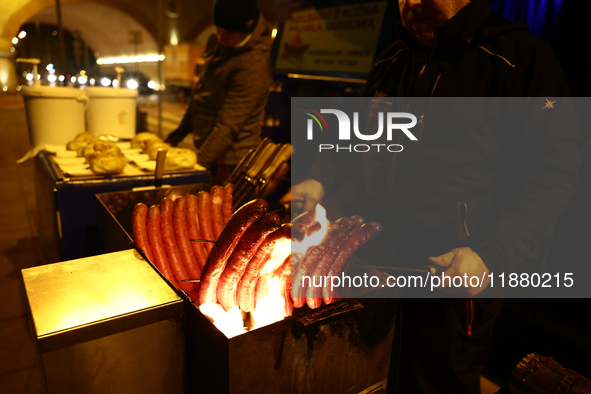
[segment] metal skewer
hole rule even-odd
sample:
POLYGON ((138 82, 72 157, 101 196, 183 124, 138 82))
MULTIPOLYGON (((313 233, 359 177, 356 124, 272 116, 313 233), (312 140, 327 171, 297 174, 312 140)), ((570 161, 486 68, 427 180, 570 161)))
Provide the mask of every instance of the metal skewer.
POLYGON ((209 240, 195 239, 188 239, 192 242, 196 242, 209 243, 214 243, 217 241, 213 240, 209 240))
POLYGON ((439 276, 446 268, 430 264, 425 264, 427 265, 420 264, 420 266, 425 268, 411 268, 391 266, 382 266, 368 265, 362 260, 358 258, 353 256, 350 261, 352 264, 350 265, 354 267, 365 268, 370 268, 378 270, 391 271, 399 272, 404 273, 404 272, 409 273, 424 274, 428 273, 432 276, 439 276))

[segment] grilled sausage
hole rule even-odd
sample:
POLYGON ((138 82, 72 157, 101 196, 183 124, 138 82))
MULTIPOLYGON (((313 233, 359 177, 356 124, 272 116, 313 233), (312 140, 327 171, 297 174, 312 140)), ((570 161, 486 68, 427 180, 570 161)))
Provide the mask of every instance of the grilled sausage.
POLYGON ((136 244, 144 253, 150 262, 154 263, 154 258, 149 242, 147 234, 146 225, 146 218, 148 210, 147 204, 139 203, 135 205, 132 215, 132 223, 134 238, 136 244))
POLYGON ((291 223, 281 225, 281 227, 269 235, 261 244, 250 261, 238 285, 237 301, 242 311, 247 312, 253 311, 255 306, 255 295, 256 285, 261 269, 271 253, 276 244, 280 241, 286 239, 291 239, 291 223))
POLYGON ((239 282, 243 275, 249 262, 259 246, 269 234, 279 228, 281 224, 281 220, 279 215, 275 213, 267 213, 261 219, 256 222, 244 233, 234 251, 229 259, 220 279, 217 289, 217 299, 227 312, 237 305, 236 298, 237 289, 239 282))
POLYGON ((192 243, 189 239, 187 220, 187 202, 185 198, 181 196, 176 199, 174 203, 173 218, 173 225, 175 237, 184 266, 191 279, 199 279, 202 271, 198 264, 193 251, 192 243))
MULTIPOLYGON (((190 194, 185 195, 187 209, 186 214, 189 239, 203 239, 198 219, 198 200, 197 196, 190 194)), ((200 269, 202 270, 206 262, 208 253, 205 246, 202 242, 191 242, 192 249, 200 269)))
POLYGON ((222 196, 222 211, 224 219, 224 226, 229 220, 232 214, 233 198, 233 184, 228 184, 224 186, 222 196))
POLYGON ((283 315, 285 317, 291 316, 294 307, 291 298, 291 255, 285 259, 283 264, 275 273, 279 278, 279 284, 280 288, 279 291, 282 296, 284 300, 284 304, 283 315))
POLYGON ((316 211, 308 211, 302 213, 298 216, 292 220, 292 226, 301 226, 306 229, 307 229, 315 223, 316 213, 316 211))
POLYGON ((291 235, 293 241, 300 242, 306 237, 308 229, 313 226, 317 222, 315 221, 316 215, 316 211, 309 211, 301 214, 292 220, 292 237, 291 235))
POLYGON ((306 298, 306 289, 309 286, 304 281, 304 277, 310 277, 310 287, 314 286, 311 275, 314 268, 315 264, 321 256, 327 245, 333 237, 334 233, 338 232, 339 224, 335 222, 330 222, 327 229, 327 232, 320 244, 312 248, 308 248, 303 258, 299 263, 297 268, 292 273, 295 279, 294 286, 296 288, 292 288, 292 292, 296 299, 306 298))
MULTIPOLYGON (((382 230, 381 224, 376 222, 369 222, 362 225, 349 236, 340 248, 339 252, 327 273, 328 276, 340 276, 346 262, 357 249, 372 238, 382 230)), ((323 299, 326 305, 337 300, 335 293, 328 285, 323 288, 323 299)))
POLYGON ((158 205, 154 205, 149 208, 147 218, 147 231, 148 237, 153 253, 155 259, 154 263, 158 269, 176 288, 180 288, 173 274, 168 261, 162 239, 161 233, 160 214, 160 210, 158 205))
POLYGON ((322 280, 338 253, 341 242, 354 230, 361 224, 353 218, 343 217, 336 221, 339 225, 339 230, 323 244, 317 247, 322 249, 319 252, 320 256, 312 268, 309 273, 311 277, 312 286, 306 289, 306 302, 312 310, 322 305, 322 286, 314 286, 314 282, 320 284, 322 280))
MULTIPOLYGON (((293 252, 290 257, 291 262, 290 273, 290 294, 292 302, 294 308, 299 308, 303 306, 306 302, 306 298, 297 298, 295 292, 296 287, 301 286, 301 282, 300 284, 293 282, 291 282, 291 278, 295 278, 294 272, 295 272, 299 269, 299 265, 303 257, 302 253, 293 252)), ((310 247, 313 248, 314 246, 310 247)))
POLYGON ((221 233, 225 224, 224 222, 222 208, 223 188, 217 185, 212 187, 210 194, 211 198, 211 218, 214 236, 216 240, 221 233))
MULTIPOLYGON (((215 241, 217 239, 214 237, 211 216, 211 199, 209 193, 205 191, 200 191, 197 196, 198 198, 198 218, 201 231, 204 240, 211 240, 215 241)), ((204 243, 204 244, 209 255, 213 247, 213 243, 204 243)))
POLYGON ((266 274, 259 277, 256 284, 255 297, 255 308, 259 303, 259 301, 269 295, 269 281, 271 281, 274 276, 270 274, 266 274))
POLYGON ((188 274, 183 264, 182 260, 175 237, 173 227, 173 216, 174 202, 167 198, 162 198, 160 205, 160 210, 161 234, 168 261, 174 276, 181 288, 188 293, 193 292, 195 289, 194 283, 190 282, 181 282, 185 279, 190 279, 188 274))
POLYGON ((201 277, 201 285, 199 291, 199 303, 217 303, 217 287, 221 276, 228 260, 235 249, 242 236, 247 229, 267 212, 268 208, 268 203, 264 200, 260 199, 256 199, 245 204, 241 207, 233 214, 210 252, 201 277))
POLYGON ((287 274, 286 276, 280 278, 280 292, 283 296, 285 302, 284 307, 284 318, 292 315, 294 307, 291 297, 291 274, 287 274))

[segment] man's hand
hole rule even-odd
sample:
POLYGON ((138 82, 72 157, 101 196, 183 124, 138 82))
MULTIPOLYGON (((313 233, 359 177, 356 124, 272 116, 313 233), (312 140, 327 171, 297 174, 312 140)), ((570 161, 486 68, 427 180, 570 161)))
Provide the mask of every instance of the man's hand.
POLYGON ((165 142, 170 144, 172 146, 177 146, 179 142, 181 142, 184 138, 184 136, 177 134, 175 134, 174 132, 170 134, 165 141, 165 142))
POLYGON ((303 203, 303 212, 314 210, 317 204, 320 202, 324 195, 324 189, 321 183, 312 179, 308 179, 292 187, 280 200, 281 203, 291 201, 293 205, 294 201, 299 201, 303 203))
POLYGON ((451 278, 453 284, 453 278, 457 276, 462 277, 462 283, 466 282, 463 275, 467 275, 467 281, 468 287, 442 287, 440 291, 471 297, 477 295, 490 285, 489 270, 478 254, 468 247, 463 247, 454 249, 448 253, 435 257, 429 257, 429 262, 439 266, 447 268, 443 273, 451 278), (484 282, 478 287, 469 287, 470 281, 470 277, 474 276, 478 277, 481 282, 484 273, 484 282))

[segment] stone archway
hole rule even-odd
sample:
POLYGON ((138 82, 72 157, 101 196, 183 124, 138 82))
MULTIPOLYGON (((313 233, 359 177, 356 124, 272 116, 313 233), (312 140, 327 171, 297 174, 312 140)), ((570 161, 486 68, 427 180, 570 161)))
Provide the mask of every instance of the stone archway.
MULTIPOLYGON (((35 15, 47 8, 55 7, 55 0, 32 0, 20 7, 16 6, 12 13, 8 9, 8 18, 4 21, 0 20, 1 37, 9 41, 18 33, 19 27, 35 15)), ((157 37, 156 16, 151 20, 143 13, 138 9, 118 0, 61 0, 61 4, 76 3, 94 3, 107 6, 128 15, 135 20, 149 32, 154 40, 157 37)), ((9 8, 9 5, 4 5, 0 8, 9 8)))
MULTIPOLYGON (((153 53, 157 53, 157 45, 156 38, 157 34, 156 23, 157 16, 147 11, 151 9, 150 0, 139 7, 133 7, 131 0, 61 0, 63 16, 69 12, 77 13, 76 17, 64 20, 63 27, 71 31, 78 30, 89 39, 89 45, 101 48, 107 52, 114 48, 120 48, 122 52, 132 53, 132 49, 127 41, 128 30, 136 30, 142 33, 145 44, 143 50, 153 53), (89 9, 88 15, 72 9, 85 6, 89 9), (95 20, 102 17, 102 21, 95 20)), ((17 82, 11 41, 18 33, 23 24, 37 20, 44 23, 57 24, 55 13, 55 0, 27 0, 19 2, 3 2, 0 6, 0 95, 4 92, 14 92, 17 86, 17 82)), ((118 52, 104 54, 117 56, 118 52)))
MULTIPOLYGON (((7 75, 15 75, 12 55, 10 51, 13 45, 11 41, 19 31, 20 27, 36 15, 51 7, 55 7, 55 0, 6 0, 0 2, 0 79, 7 75)), ((164 9, 163 44, 176 44, 181 38, 180 42, 191 42, 211 24, 211 5, 213 0, 174 0, 179 9, 174 18, 166 13, 164 9)), ((143 0, 139 2, 135 0, 60 0, 62 5, 62 13, 69 5, 86 3, 107 7, 116 10, 130 18, 146 32, 146 40, 153 40, 154 44, 158 35, 158 0, 143 0)), ((262 13, 266 15, 271 14, 275 4, 275 0, 258 0, 262 13)), ((8 84, 13 91, 16 86, 16 78, 8 77, 12 82, 8 84)), ((92 39, 101 39, 95 33, 92 39)), ((6 81, 0 80, 0 85, 5 84, 6 81)), ((90 33, 85 39, 91 38, 90 33)), ((64 21, 64 28, 68 23, 64 21)), ((169 4, 165 1, 165 7, 169 4)))

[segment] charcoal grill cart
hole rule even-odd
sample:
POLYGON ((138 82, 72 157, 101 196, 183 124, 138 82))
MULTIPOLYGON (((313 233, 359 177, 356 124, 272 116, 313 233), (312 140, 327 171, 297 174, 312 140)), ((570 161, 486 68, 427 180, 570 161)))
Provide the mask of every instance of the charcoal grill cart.
MULTIPOLYGON (((387 382, 398 306, 397 300, 376 298, 358 299, 347 299, 312 310, 305 307, 294 310, 294 315, 278 322, 231 337, 225 335, 189 300, 185 293, 178 292, 185 300, 185 342, 186 348, 185 371, 185 385, 187 393, 344 393, 384 393, 387 382)), ((202 190, 209 190, 209 185, 203 184, 174 186, 168 189, 137 191, 124 191, 96 194, 101 206, 101 232, 109 232, 108 248, 133 246, 133 234, 131 222, 131 213, 135 204, 140 201, 148 205, 156 204, 164 197, 172 198, 189 193, 195 194, 202 190)))
POLYGON ((301 308, 292 316, 272 324, 229 338, 217 329, 182 292, 177 293, 134 248, 123 251, 25 269, 22 273, 30 309, 38 351, 42 359, 48 393, 55 393, 208 393, 374 393, 385 392, 397 311, 394 299, 347 299, 313 310, 301 308))

